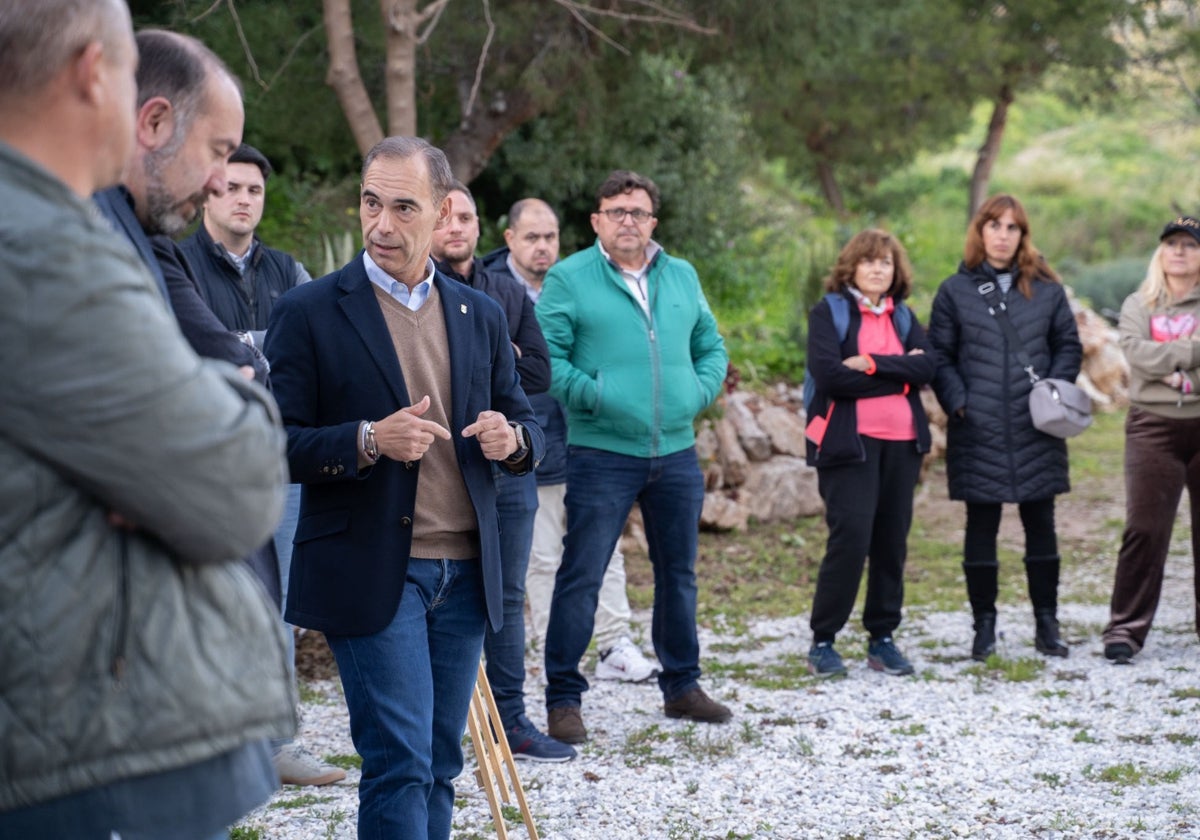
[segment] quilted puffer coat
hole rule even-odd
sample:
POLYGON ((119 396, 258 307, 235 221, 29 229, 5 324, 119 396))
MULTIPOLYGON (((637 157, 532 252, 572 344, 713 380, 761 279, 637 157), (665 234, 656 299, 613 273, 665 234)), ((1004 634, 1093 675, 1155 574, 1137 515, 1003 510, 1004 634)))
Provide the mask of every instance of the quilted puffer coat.
MULTIPOLYGON (((978 287, 996 276, 986 262, 972 269, 961 263, 957 272, 942 283, 934 300, 928 333, 940 362, 934 385, 938 399, 950 419, 947 444, 948 495, 953 499, 977 503, 1012 503, 1045 499, 1070 490, 1066 441, 1038 431, 1032 424, 1027 402, 1032 385, 978 287)), ((1011 320, 1038 375, 1074 381, 1080 369, 1082 350, 1075 322, 1062 284, 1035 278, 1031 300, 1019 293, 1015 279, 1005 299, 1011 320)))
POLYGON ((0 812, 24 807, 109 783, 197 764, 257 739, 287 737, 295 728, 285 632, 277 612, 239 558, 268 539, 282 508, 285 482, 284 436, 271 395, 223 363, 202 361, 187 347, 138 255, 95 209, 38 166, 0 142, 0 446, 0 812))

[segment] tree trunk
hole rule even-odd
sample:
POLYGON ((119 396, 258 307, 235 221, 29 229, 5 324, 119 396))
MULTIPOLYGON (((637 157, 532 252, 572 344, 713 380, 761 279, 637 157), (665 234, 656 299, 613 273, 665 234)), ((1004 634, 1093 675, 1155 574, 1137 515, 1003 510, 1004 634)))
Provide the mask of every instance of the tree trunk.
POLYGON ((819 159, 816 165, 816 173, 822 193, 830 207, 840 216, 847 214, 843 195, 831 165, 827 160, 819 159))
POLYGON ((506 96, 493 98, 492 102, 482 107, 477 105, 470 116, 464 118, 457 129, 443 141, 441 147, 446 154, 456 178, 465 183, 469 183, 485 168, 490 158, 508 134, 538 115, 542 109, 535 103, 534 98, 521 91, 511 91, 506 96))
POLYGON ((1006 124, 1008 110, 1014 99, 1010 86, 1006 84, 1001 87, 995 101, 985 140, 979 150, 976 164, 973 171, 969 189, 968 222, 972 219, 987 197, 992 169, 999 153, 1006 124))
POLYGON ((367 93, 359 72, 350 4, 350 0, 323 0, 324 23, 329 53, 329 67, 325 82, 334 90, 361 154, 365 155, 384 135, 377 116, 367 93))
POLYGON ((415 136, 417 132, 417 118, 415 72, 417 57, 418 28, 422 19, 417 9, 417 0, 380 0, 386 35, 385 85, 387 104, 387 122, 389 135, 415 136))

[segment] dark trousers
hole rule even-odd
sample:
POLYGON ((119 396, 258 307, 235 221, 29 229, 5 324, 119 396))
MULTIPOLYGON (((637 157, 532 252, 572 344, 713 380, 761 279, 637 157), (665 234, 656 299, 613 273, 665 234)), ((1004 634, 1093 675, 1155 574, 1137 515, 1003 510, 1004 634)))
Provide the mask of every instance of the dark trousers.
POLYGON ((499 471, 495 478, 498 490, 497 513, 500 530, 500 552, 502 567, 503 626, 499 632, 488 629, 484 641, 486 672, 503 725, 506 730, 520 723, 525 714, 524 692, 525 670, 525 580, 532 543, 534 519, 538 508, 537 484, 533 472, 518 477, 499 471))
POLYGON ((872 638, 889 637, 900 624, 903 599, 903 574, 907 551, 907 538, 912 519, 913 494, 923 458, 912 441, 887 441, 863 436, 865 462, 817 469, 819 490, 826 507, 826 521, 829 533, 826 551, 820 567, 810 622, 814 642, 832 641, 845 624, 852 612, 865 562, 870 558, 862 623, 872 638))
MULTIPOLYGON (((1002 503, 966 503, 967 517, 964 547, 964 565, 997 566, 997 539, 1002 513, 1002 503)), ((1019 503, 1018 508, 1025 534, 1025 555, 1027 559, 1053 557, 1057 559, 1058 553, 1055 526, 1055 498, 1051 498, 1019 503)))
MULTIPOLYGON (((1182 491, 1187 486, 1191 514, 1193 563, 1200 556, 1200 420, 1165 418, 1132 406, 1127 415, 1125 456, 1126 524, 1118 557, 1110 611, 1110 621, 1103 634, 1104 644, 1125 643, 1140 651, 1150 630, 1162 590, 1165 563, 1182 491)), ((1195 583, 1195 596, 1197 600, 1197 626, 1200 630, 1200 577, 1198 573, 1195 583)))
MULTIPOLYGON (((969 598, 974 616, 994 614, 998 587, 998 563, 997 540, 1003 507, 1002 503, 967 503, 963 564, 969 598)), ((1056 610, 1060 558, 1058 554, 1055 524, 1055 500, 1053 496, 1046 499, 1020 502, 1018 508, 1025 534, 1025 561, 1031 601, 1034 610, 1056 610)))

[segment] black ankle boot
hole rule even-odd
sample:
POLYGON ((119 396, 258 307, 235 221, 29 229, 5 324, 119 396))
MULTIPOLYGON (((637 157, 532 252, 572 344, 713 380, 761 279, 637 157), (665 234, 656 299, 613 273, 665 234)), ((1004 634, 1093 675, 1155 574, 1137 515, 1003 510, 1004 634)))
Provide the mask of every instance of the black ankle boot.
POLYGON ((995 652, 995 643, 996 613, 981 613, 975 616, 974 625, 975 634, 972 647, 972 659, 978 661, 984 661, 995 652))
POLYGON ((1047 656, 1066 658, 1069 654, 1069 648, 1061 639, 1059 635, 1059 625, 1054 611, 1046 609, 1035 610, 1035 623, 1036 627, 1035 640, 1035 646, 1037 651, 1047 656))

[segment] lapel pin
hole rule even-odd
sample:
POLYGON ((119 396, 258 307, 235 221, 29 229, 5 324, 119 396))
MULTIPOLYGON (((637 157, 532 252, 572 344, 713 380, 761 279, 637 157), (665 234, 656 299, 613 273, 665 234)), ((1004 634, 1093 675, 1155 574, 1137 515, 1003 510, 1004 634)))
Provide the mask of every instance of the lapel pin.
POLYGON ((466 314, 467 312, 467 305, 465 304, 461 304, 460 306, 460 310, 462 314, 466 314))

